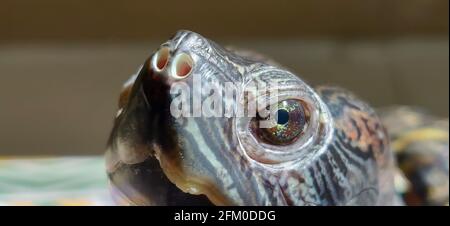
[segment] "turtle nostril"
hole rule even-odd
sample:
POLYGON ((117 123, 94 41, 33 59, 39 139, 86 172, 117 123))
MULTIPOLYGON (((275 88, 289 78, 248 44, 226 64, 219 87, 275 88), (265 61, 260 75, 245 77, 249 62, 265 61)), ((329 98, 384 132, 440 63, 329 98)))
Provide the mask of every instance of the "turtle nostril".
POLYGON ((165 47, 161 47, 155 54, 154 59, 154 65, 156 68, 156 69, 160 71, 164 69, 166 66, 168 62, 169 58, 169 48, 165 47))
POLYGON ((185 53, 181 53, 175 57, 173 64, 174 65, 173 68, 172 74, 177 78, 182 78, 187 77, 192 70, 193 66, 193 61, 191 57, 187 54, 185 53))

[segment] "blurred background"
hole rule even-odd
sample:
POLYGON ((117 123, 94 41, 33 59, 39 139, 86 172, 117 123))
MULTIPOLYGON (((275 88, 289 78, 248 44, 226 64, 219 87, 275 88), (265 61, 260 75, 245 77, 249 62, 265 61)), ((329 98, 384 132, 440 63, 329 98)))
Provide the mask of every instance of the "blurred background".
POLYGON ((118 1, 56 0, 0 0, 0 156, 33 156, 102 154, 111 128, 116 109, 118 95, 122 84, 155 49, 179 29, 188 29, 199 33, 223 45, 230 45, 256 50, 272 57, 290 68, 312 84, 334 84, 350 89, 376 107, 398 104, 421 106, 438 116, 448 117, 449 101, 449 40, 448 0, 335 0, 263 1, 259 0, 193 1, 165 1, 143 0, 118 1))

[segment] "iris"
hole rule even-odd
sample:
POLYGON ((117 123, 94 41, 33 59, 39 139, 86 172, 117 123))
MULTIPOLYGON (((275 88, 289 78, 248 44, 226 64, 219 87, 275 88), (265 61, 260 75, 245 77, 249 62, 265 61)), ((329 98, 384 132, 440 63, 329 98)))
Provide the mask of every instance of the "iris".
POLYGON ((281 101, 277 104, 277 110, 275 114, 277 124, 273 127, 269 128, 260 128, 258 122, 263 118, 256 117, 252 119, 251 130, 256 137, 263 142, 275 145, 286 145, 290 144, 294 142, 300 137, 304 130, 307 124, 308 118, 302 101, 295 99, 289 99, 281 101))

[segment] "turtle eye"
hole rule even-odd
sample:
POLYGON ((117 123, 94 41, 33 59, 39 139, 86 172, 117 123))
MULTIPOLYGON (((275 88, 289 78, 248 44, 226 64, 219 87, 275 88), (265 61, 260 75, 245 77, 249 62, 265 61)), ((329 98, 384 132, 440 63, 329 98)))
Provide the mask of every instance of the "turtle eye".
POLYGON ((295 99, 287 99, 279 102, 275 109, 277 109, 274 113, 275 118, 276 122, 275 126, 268 128, 260 128, 259 121, 266 120, 258 116, 253 118, 250 123, 250 129, 256 138, 263 142, 274 145, 288 145, 296 141, 300 137, 307 126, 309 119, 309 115, 302 101, 295 99))

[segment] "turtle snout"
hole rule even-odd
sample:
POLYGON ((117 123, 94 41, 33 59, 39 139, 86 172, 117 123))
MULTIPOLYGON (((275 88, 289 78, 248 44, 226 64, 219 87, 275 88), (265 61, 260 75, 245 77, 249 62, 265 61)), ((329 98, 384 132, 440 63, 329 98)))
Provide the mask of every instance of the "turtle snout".
POLYGON ((192 69, 193 71, 194 61, 189 53, 183 51, 171 50, 169 46, 164 43, 155 53, 152 57, 150 63, 150 69, 161 76, 166 76, 166 78, 169 82, 173 82, 184 79, 191 75, 192 69))

